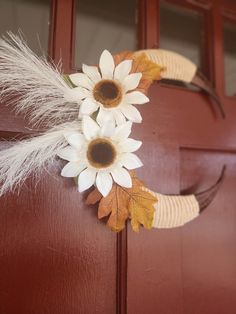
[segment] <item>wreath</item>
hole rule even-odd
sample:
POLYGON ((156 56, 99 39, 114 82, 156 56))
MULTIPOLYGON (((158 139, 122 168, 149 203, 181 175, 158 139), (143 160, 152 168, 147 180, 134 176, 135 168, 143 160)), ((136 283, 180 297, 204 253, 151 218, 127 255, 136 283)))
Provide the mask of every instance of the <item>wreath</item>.
POLYGON ((42 167, 48 167, 58 157, 66 162, 61 172, 61 176, 74 179, 80 192, 90 189, 85 203, 89 205, 98 204, 98 218, 109 217, 107 223, 111 230, 118 232, 125 227, 126 220, 130 218, 133 231, 139 231, 141 225, 148 229, 155 228, 169 228, 181 226, 195 218, 213 200, 224 174, 224 169, 217 183, 209 189, 195 195, 184 195, 170 196, 151 191, 136 175, 135 170, 143 165, 137 154, 143 142, 132 138, 132 125, 143 121, 138 108, 149 103, 148 90, 153 81, 172 79, 197 85, 214 98, 219 107, 221 114, 225 115, 220 101, 214 90, 191 61, 173 52, 161 50, 146 50, 135 52, 122 52, 114 56, 107 50, 102 51, 99 61, 99 66, 91 66, 83 64, 81 73, 67 75, 62 72, 61 66, 48 61, 46 57, 39 58, 29 48, 23 38, 10 33, 7 38, 0 39, 0 77, 1 97, 14 107, 17 114, 22 112, 27 116, 34 127, 43 127, 44 131, 39 135, 14 143, 10 148, 0 151, 0 196, 20 186, 30 174, 40 174, 42 167))

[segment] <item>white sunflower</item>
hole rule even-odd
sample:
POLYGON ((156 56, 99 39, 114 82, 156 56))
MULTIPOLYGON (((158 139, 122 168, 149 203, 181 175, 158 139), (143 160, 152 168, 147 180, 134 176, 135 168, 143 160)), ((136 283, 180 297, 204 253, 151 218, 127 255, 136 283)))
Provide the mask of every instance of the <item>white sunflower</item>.
POLYGON ((139 91, 135 90, 138 86, 142 77, 142 73, 130 73, 132 66, 132 60, 127 60, 123 61, 116 66, 115 65, 113 57, 109 51, 104 50, 100 57, 99 66, 100 67, 83 65, 82 67, 83 73, 76 73, 69 75, 71 81, 76 87, 72 89, 70 95, 65 96, 68 101, 77 101, 80 105, 80 111, 79 116, 90 115, 98 110, 97 120, 100 125, 104 124, 106 121, 111 120, 115 121, 118 126, 127 120, 134 122, 140 123, 142 118, 138 110, 133 105, 137 105, 146 103, 149 101, 148 97, 139 91))
POLYGON ((70 162, 62 169, 61 175, 65 177, 78 177, 78 185, 80 193, 95 184, 98 189, 104 197, 108 195, 112 187, 113 180, 119 185, 128 188, 132 187, 132 181, 128 171, 142 166, 142 162, 140 160, 133 152, 139 149, 142 143, 141 141, 138 141, 128 138, 131 132, 132 123, 128 122, 116 127, 112 123, 108 122, 101 127, 91 118, 87 116, 83 117, 82 127, 83 133, 74 133, 65 136, 69 144, 69 145, 58 153, 59 157, 70 162))

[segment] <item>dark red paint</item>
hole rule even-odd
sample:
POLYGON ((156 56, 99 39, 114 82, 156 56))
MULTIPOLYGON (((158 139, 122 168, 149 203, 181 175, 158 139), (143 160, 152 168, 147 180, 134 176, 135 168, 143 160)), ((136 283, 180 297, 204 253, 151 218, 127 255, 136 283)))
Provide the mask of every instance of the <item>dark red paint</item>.
MULTIPOLYGON (((227 119, 216 118, 208 97, 202 94, 156 83, 150 89, 151 103, 142 107, 143 124, 134 126, 134 137, 143 141, 142 149, 138 154, 146 166, 137 172, 150 188, 163 193, 177 193, 189 187, 198 191, 214 183, 219 175, 223 164, 227 165, 226 178, 214 202, 199 218, 182 228, 171 230, 143 230, 138 234, 134 233, 129 226, 127 230, 117 235, 108 230, 103 221, 98 221, 96 207, 85 207, 84 195, 77 192, 72 180, 64 179, 58 175, 62 165, 59 161, 51 171, 52 176, 43 171, 40 182, 29 178, 19 194, 11 193, 0 199, 0 314, 91 314, 95 313, 164 314, 236 314, 236 222, 235 197, 236 175, 236 99, 224 96, 223 42, 222 35, 222 14, 236 18, 236 1, 181 0, 172 2, 197 10, 205 10, 207 20, 205 29, 209 47, 204 60, 208 60, 208 76, 213 81, 226 109, 227 119)), ((65 71, 73 71, 74 24, 75 5, 72 0, 53 0, 52 7, 50 53, 57 62, 62 56, 65 71)), ((139 21, 139 47, 157 47, 159 40, 158 17, 158 0, 141 0, 140 4, 139 21)), ((0 108, 0 135, 4 139, 10 139, 16 135, 23 136, 29 133, 27 121, 11 113, 3 104, 0 108)))

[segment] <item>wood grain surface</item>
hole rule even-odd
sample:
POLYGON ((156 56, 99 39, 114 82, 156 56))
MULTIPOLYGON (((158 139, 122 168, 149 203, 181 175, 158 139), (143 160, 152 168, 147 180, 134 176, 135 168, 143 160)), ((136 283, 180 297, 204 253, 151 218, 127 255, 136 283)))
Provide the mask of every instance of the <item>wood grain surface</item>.
MULTIPOLYGON (((19 192, 11 193, 0 199, 0 314, 91 314, 95 313, 118 314, 236 314, 236 252, 235 248, 236 234, 235 188, 236 184, 236 100, 225 96, 224 85, 222 22, 224 11, 236 16, 236 1, 197 1, 169 1, 193 10, 204 12, 206 20, 204 34, 208 41, 208 50, 202 54, 207 67, 206 74, 213 83, 224 104, 227 118, 223 120, 216 116, 208 96, 179 87, 155 83, 150 90, 151 103, 141 107, 143 123, 133 127, 133 138, 144 141, 142 148, 138 153, 145 166, 138 171, 138 176, 144 180, 150 189, 167 194, 178 193, 182 190, 199 191, 215 182, 223 165, 227 166, 225 180, 215 200, 199 218, 184 227, 171 230, 143 230, 138 234, 132 232, 129 225, 123 233, 116 235, 105 226, 105 221, 98 221, 96 207, 86 207, 83 201, 86 194, 78 194, 72 180, 64 179, 58 176, 63 162, 57 161, 52 169, 43 170, 39 179, 29 178, 19 192)), ((56 62, 61 58, 66 72, 73 71, 75 3, 71 0, 52 0, 49 52, 56 62)), ((159 0, 141 0, 139 4, 139 48, 154 48, 159 46, 159 0)), ((26 119, 14 115, 3 103, 0 107, 0 148, 4 148, 14 136, 26 136, 35 132, 26 119)))

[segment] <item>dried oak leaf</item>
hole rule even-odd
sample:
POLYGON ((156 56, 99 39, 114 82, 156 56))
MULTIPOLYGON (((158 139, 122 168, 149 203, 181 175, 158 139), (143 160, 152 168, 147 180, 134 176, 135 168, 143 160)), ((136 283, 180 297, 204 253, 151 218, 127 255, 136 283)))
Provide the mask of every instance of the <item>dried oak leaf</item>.
POLYGON ((156 197, 150 193, 142 183, 135 177, 133 177, 133 186, 131 189, 127 189, 127 193, 130 193, 130 198, 128 208, 132 227, 135 232, 139 232, 140 226, 143 225, 147 230, 152 228, 155 210, 154 206, 158 201, 156 197))
POLYGON ((94 204, 99 201, 98 216, 99 219, 104 217, 109 216, 108 222, 107 223, 111 230, 118 232, 124 229, 126 220, 129 218, 131 219, 131 225, 134 231, 138 232, 141 224, 148 229, 152 228, 153 221, 155 210, 154 204, 157 203, 157 198, 149 192, 145 190, 145 187, 142 182, 138 180, 134 173, 131 173, 133 185, 132 188, 124 188, 114 183, 111 191, 107 197, 103 198, 96 188, 89 194, 85 204, 94 204))
POLYGON ((102 195, 98 190, 96 187, 92 192, 90 192, 86 199, 85 204, 88 205, 93 205, 100 201, 102 197, 102 195))
POLYGON ((131 51, 123 51, 113 56, 115 64, 116 65, 117 65, 123 61, 126 60, 133 60, 133 52, 131 51))
POLYGON ((133 60, 134 60, 131 72, 142 72, 143 76, 143 79, 151 81, 158 80, 162 79, 161 78, 161 73, 164 69, 164 68, 158 65, 149 59, 148 58, 145 53, 141 53, 141 54, 133 56, 133 60))
POLYGON ((107 223, 111 230, 117 232, 121 231, 125 226, 125 221, 127 220, 128 216, 127 205, 128 207, 128 198, 126 193, 115 184, 114 183, 112 189, 108 196, 104 198, 99 191, 95 188, 88 196, 86 200, 86 205, 93 205, 99 201, 98 214, 98 218, 100 219, 104 217, 109 216, 107 223))
POLYGON ((100 219, 109 215, 110 215, 108 220, 107 223, 111 230, 117 232, 121 231, 125 227, 125 223, 129 216, 128 207, 129 199, 128 195, 125 190, 116 184, 114 183, 111 191, 107 197, 101 199, 98 209, 98 218, 100 219))
POLYGON ((161 78, 161 74, 164 69, 164 68, 160 66, 148 59, 144 52, 136 56, 133 52, 127 51, 114 55, 115 64, 119 64, 121 62, 125 60, 133 60, 133 64, 132 66, 131 73, 140 72, 142 73, 142 78, 138 87, 136 90, 138 90, 146 94, 150 86, 154 80, 160 80, 161 78))

